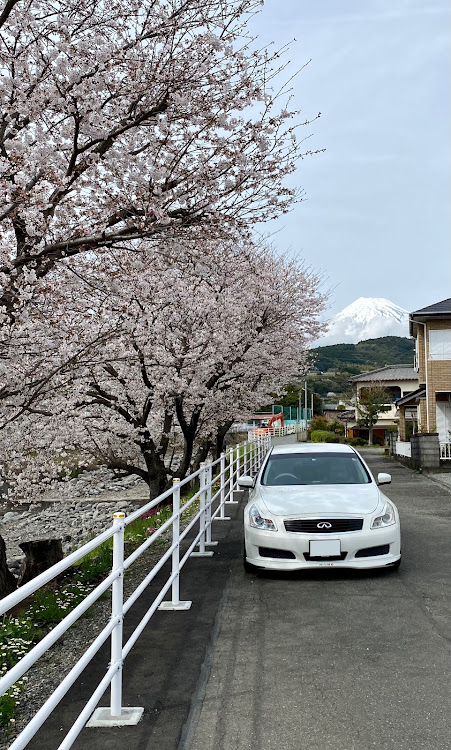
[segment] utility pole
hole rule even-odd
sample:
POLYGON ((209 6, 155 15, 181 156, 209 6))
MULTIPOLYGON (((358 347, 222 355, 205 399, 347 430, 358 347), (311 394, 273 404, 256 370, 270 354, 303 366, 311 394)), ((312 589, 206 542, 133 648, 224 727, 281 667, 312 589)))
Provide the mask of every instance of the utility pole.
POLYGON ((307 381, 305 381, 305 412, 306 428, 307 426, 308 408, 308 404, 307 397, 308 399, 307 386, 307 381))

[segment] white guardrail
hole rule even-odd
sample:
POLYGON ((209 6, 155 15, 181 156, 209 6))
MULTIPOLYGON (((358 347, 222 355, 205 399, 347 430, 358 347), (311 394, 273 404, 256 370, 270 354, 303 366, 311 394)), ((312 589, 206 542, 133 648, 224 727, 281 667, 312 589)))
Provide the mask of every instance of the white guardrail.
POLYGON ((273 427, 254 427, 248 431, 248 441, 252 442, 258 439, 263 436, 280 437, 296 433, 302 427, 298 424, 294 424, 292 425, 288 425, 281 428, 273 427))
POLYGON ((138 723, 144 708, 126 708, 122 706, 122 671, 124 661, 156 610, 185 610, 190 608, 191 602, 180 600, 180 571, 191 556, 211 556, 214 552, 205 550, 212 543, 211 530, 213 520, 230 520, 225 515, 225 503, 234 503, 233 494, 237 488, 239 475, 256 474, 270 445, 271 435, 258 435, 250 442, 243 443, 231 449, 214 462, 202 465, 199 470, 182 480, 174 479, 172 487, 128 516, 121 512, 115 513, 111 527, 23 586, 0 601, 0 616, 7 612, 107 540, 113 537, 112 572, 77 606, 0 679, 0 695, 4 694, 111 586, 112 592, 111 618, 74 666, 11 745, 9 750, 20 750, 27 745, 107 639, 111 636, 111 659, 106 673, 58 748, 62 750, 70 748, 85 725, 96 726, 115 726, 138 723), (144 513, 172 497, 173 515, 124 560, 124 529, 144 513), (171 526, 173 543, 125 602, 123 594, 123 573, 171 526), (169 559, 172 563, 169 577, 128 640, 123 644, 123 621, 126 614, 169 559), (181 487, 197 479, 201 489, 186 502, 181 504, 181 487), (180 516, 199 499, 199 511, 180 532, 180 516), (198 522, 200 528, 181 557, 180 545, 198 522), (110 707, 94 710, 102 696, 111 683, 110 707), (170 588, 171 601, 163 601, 170 588))

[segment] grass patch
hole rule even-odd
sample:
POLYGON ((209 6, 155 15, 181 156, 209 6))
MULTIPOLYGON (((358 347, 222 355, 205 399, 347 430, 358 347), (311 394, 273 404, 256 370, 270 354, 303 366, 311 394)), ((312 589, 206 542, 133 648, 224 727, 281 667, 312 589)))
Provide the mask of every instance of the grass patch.
MULTIPOLYGON (((0 633, 0 676, 2 676, 18 662, 42 637, 42 632, 36 625, 29 616, 22 616, 18 618, 10 616, 4 616, 0 633)), ((0 726, 10 726, 14 726, 17 709, 20 704, 20 697, 28 679, 25 675, 15 683, 0 699, 0 726)))

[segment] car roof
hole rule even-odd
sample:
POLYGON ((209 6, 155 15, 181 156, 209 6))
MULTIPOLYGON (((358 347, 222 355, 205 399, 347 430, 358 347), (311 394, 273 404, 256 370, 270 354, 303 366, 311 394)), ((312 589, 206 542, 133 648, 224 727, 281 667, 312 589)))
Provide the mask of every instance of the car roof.
POLYGON ((292 443, 294 444, 275 445, 272 450, 272 455, 294 453, 325 453, 356 453, 351 446, 343 444, 331 443, 292 443))

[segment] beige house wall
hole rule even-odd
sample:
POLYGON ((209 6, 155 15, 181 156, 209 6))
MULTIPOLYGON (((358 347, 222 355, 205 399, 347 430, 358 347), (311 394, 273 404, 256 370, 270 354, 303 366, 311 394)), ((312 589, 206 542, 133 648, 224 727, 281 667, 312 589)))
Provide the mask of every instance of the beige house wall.
POLYGON ((421 323, 417 324, 418 349, 419 383, 427 383, 427 405, 425 400, 420 403, 419 410, 419 414, 420 430, 425 432, 428 428, 432 433, 436 430, 436 392, 451 392, 451 360, 429 360, 429 330, 447 330, 451 329, 451 321, 447 320, 438 320, 426 323, 426 354, 427 358, 425 360, 424 327, 421 323), (429 428, 427 426, 427 412, 429 408, 429 428))

